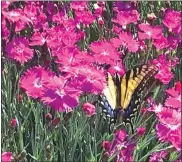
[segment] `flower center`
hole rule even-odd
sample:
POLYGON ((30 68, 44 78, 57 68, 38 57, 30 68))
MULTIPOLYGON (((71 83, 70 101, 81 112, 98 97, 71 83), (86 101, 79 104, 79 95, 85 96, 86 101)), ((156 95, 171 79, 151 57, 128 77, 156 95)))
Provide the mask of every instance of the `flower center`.
POLYGON ((42 87, 41 78, 37 78, 34 82, 34 86, 37 88, 41 88, 42 87))

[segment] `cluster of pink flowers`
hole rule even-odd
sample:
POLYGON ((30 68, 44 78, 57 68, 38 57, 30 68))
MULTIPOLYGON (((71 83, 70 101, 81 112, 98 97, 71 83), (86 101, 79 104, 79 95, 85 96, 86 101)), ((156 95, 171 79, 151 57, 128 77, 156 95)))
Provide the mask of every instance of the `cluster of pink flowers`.
POLYGON ((135 143, 131 143, 127 141, 127 135, 125 131, 123 130, 117 130, 115 133, 114 138, 111 142, 109 141, 104 141, 102 144, 102 145, 106 152, 104 154, 104 158, 107 158, 104 160, 111 158, 111 157, 116 159, 117 162, 133 161, 133 157, 132 156, 134 148, 135 150, 136 145, 135 143))
POLYGON ((157 105, 152 101, 150 101, 151 103, 151 109, 150 107, 149 111, 155 112, 156 116, 157 115, 159 122, 156 126, 157 137, 158 137, 160 141, 169 143, 178 151, 182 150, 181 149, 181 105, 181 84, 178 80, 178 82, 176 82, 175 87, 166 90, 167 98, 165 101, 164 105, 161 104, 157 105))

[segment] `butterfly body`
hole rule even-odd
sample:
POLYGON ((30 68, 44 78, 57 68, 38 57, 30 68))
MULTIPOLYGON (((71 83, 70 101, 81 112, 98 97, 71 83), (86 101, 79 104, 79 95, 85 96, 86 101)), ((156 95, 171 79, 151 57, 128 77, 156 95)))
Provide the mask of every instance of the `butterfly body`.
POLYGON ((108 73, 107 78, 107 83, 108 83, 105 89, 104 89, 101 103, 103 106, 104 110, 112 120, 110 120, 114 123, 117 123, 116 122, 121 111, 122 111, 123 116, 122 117, 123 121, 126 125, 128 123, 132 126, 131 120, 135 115, 135 114, 138 110, 141 104, 142 97, 148 94, 149 90, 155 82, 155 81, 154 77, 157 72, 157 68, 155 66, 151 65, 142 65, 140 66, 132 69, 126 72, 123 76, 119 76, 117 73, 113 76, 112 77, 110 73, 108 73))

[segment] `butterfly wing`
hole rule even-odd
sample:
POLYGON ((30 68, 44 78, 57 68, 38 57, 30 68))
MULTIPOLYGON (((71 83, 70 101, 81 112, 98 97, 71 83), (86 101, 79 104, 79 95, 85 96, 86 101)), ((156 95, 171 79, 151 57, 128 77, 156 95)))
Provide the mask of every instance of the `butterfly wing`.
POLYGON ((121 83, 121 106, 124 110, 123 119, 124 123, 128 123, 132 124, 131 121, 138 109, 141 104, 141 100, 145 92, 145 96, 146 96, 151 88, 155 82, 155 81, 154 77, 157 72, 157 68, 155 66, 151 66, 143 65, 139 67, 137 67, 126 72, 124 76, 122 76, 121 83))

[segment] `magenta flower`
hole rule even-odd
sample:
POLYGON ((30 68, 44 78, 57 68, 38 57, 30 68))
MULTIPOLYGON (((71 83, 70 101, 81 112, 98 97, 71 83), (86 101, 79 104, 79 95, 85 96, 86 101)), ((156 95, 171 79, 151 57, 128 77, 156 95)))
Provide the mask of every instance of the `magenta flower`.
POLYGON ((125 131, 121 130, 117 130, 119 131, 116 131, 115 136, 112 142, 111 143, 107 142, 107 141, 103 143, 103 145, 106 151, 108 159, 110 157, 116 157, 116 161, 118 162, 133 161, 133 159, 132 154, 135 147, 135 144, 134 143, 130 143, 127 141, 126 140, 127 135, 125 131))
POLYGON ((162 106, 162 111, 157 114, 158 118, 160 122, 161 123, 169 128, 169 129, 174 130, 178 129, 180 127, 181 123, 181 114, 179 113, 180 112, 174 109, 163 107, 162 106))
POLYGON ((176 36, 170 35, 167 37, 168 43, 168 49, 171 50, 175 50, 180 43, 180 41, 181 41, 179 36, 176 36))
POLYGON ((84 103, 82 106, 83 111, 85 114, 86 115, 90 117, 94 115, 95 113, 95 106, 89 103, 84 103))
POLYGON ((13 158, 13 156, 11 152, 4 152, 1 154, 1 158, 2 162, 12 162, 13 158))
POLYGON ((143 136, 146 132, 146 128, 144 127, 138 127, 137 129, 137 133, 139 136, 143 136))
POLYGON ((83 65, 89 64, 95 61, 92 55, 87 53, 86 51, 80 51, 78 48, 74 47, 65 47, 61 49, 60 50, 58 54, 58 52, 54 53, 57 58, 56 62, 60 64, 61 65, 59 69, 62 72, 69 72, 69 74, 71 74, 75 75, 75 70, 78 69, 78 66, 83 65))
POLYGON ((158 73, 155 77, 155 78, 160 80, 163 84, 168 84, 170 81, 174 76, 172 72, 171 73, 168 67, 164 67, 160 69, 158 73))
POLYGON ((124 30, 125 28, 126 30, 126 26, 129 24, 137 22, 140 18, 139 19, 140 15, 137 10, 129 10, 127 11, 120 11, 117 13, 116 18, 115 18, 112 20, 113 22, 118 24, 122 26, 124 30))
POLYGON ((32 24, 34 28, 34 31, 39 31, 41 29, 47 29, 48 27, 48 25, 46 25, 47 21, 47 17, 45 13, 42 10, 41 3, 43 2, 30 2, 26 3, 26 4, 24 8, 24 13, 26 16, 27 17, 30 19, 32 24))
POLYGON ((94 54, 95 61, 98 63, 103 64, 105 63, 110 64, 114 62, 115 61, 120 60, 120 53, 118 52, 117 51, 114 47, 110 42, 102 41, 98 42, 93 42, 90 46, 90 48, 94 54))
POLYGON ((117 48, 121 47, 125 49, 128 49, 129 52, 136 52, 138 50, 139 46, 137 41, 133 38, 131 34, 126 32, 123 32, 119 34, 119 38, 112 38, 111 41, 114 47, 117 48))
POLYGON ((18 32, 24 29, 27 23, 23 21, 17 21, 16 24, 15 28, 15 32, 18 32))
POLYGON ((172 144, 173 147, 176 148, 177 151, 180 151, 181 149, 181 127, 180 125, 177 129, 173 130, 172 130, 166 126, 162 124, 157 124, 156 127, 157 133, 157 137, 158 137, 160 141, 164 142, 168 142, 172 144))
POLYGON ((71 84, 74 86, 78 85, 77 86, 77 88, 81 90, 82 92, 93 93, 97 94, 103 91, 104 88, 106 83, 106 77, 104 73, 105 72, 101 70, 97 70, 96 68, 89 66, 85 65, 87 66, 81 66, 78 68, 77 69, 77 74, 76 72, 75 77, 72 81, 71 84))
POLYGON ((135 3, 130 2, 116 1, 115 0, 113 4, 114 6, 114 10, 117 12, 122 11, 126 11, 136 9, 135 5, 133 4, 135 3))
POLYGON ((1 21, 2 32, 0 33, 3 35, 1 35, 3 39, 7 39, 9 35, 10 32, 9 31, 7 27, 6 28, 6 24, 5 17, 4 16, 0 17, 2 18, 1 21))
POLYGON ((181 12, 172 10, 171 9, 167 9, 165 12, 165 17, 163 21, 163 24, 168 28, 169 32, 173 32, 178 33, 181 31, 181 12))
POLYGON ((105 2, 98 2, 93 5, 94 9, 94 14, 97 18, 102 17, 102 14, 105 9, 105 2))
POLYGON ((168 41, 166 37, 162 36, 160 38, 156 39, 153 40, 153 45, 155 46, 157 50, 161 50, 162 49, 167 48, 168 44, 168 41))
POLYGON ((13 22, 17 22, 20 21, 27 22, 25 23, 32 21, 30 19, 25 16, 21 9, 15 9, 17 10, 7 11, 9 12, 3 11, 2 12, 2 13, 6 19, 7 18, 9 21, 13 22))
POLYGON ((46 42, 48 38, 47 39, 47 34, 45 32, 39 33, 41 32, 35 32, 30 39, 32 42, 29 43, 30 46, 40 45, 41 46, 46 42))
POLYGON ((137 41, 139 42, 139 50, 142 51, 146 51, 147 47, 147 44, 146 46, 145 41, 141 40, 137 41))
POLYGON ((2 10, 6 10, 8 7, 12 2, 7 1, 3 1, 1 2, 2 10))
POLYGON ((7 56, 10 58, 15 60, 21 63, 22 64, 23 64, 29 60, 33 57, 33 50, 28 47, 29 43, 27 39, 23 37, 16 37, 18 38, 14 38, 6 47, 7 56))
POLYGON ((75 12, 76 18, 75 16, 75 20, 81 23, 82 23, 87 26, 93 23, 96 18, 95 18, 93 14, 92 16, 92 13, 88 10, 82 10, 80 11, 76 10, 75 12))
POLYGON ((66 80, 62 77, 58 77, 54 76, 50 77, 49 75, 49 79, 45 81, 46 86, 47 86, 45 91, 41 98, 41 101, 45 104, 49 106, 55 110, 57 110, 61 112, 67 111, 74 108, 78 105, 78 99, 81 92, 81 91, 78 90, 73 87, 75 86, 70 86, 68 83, 66 86, 66 80))
POLYGON ((143 32, 138 32, 138 36, 140 40, 149 39, 157 39, 161 37, 162 35, 162 27, 160 26, 154 26, 154 27, 148 24, 143 23, 138 25, 139 29, 143 32))
POLYGON ((72 9, 81 11, 82 10, 87 9, 87 2, 86 1, 78 2, 74 1, 70 3, 70 8, 72 9))
POLYGON ((158 67, 159 71, 157 75, 154 77, 158 79, 163 83, 166 84, 168 84, 173 77, 173 73, 170 70, 171 67, 175 67, 176 65, 177 63, 178 65, 178 58, 174 58, 173 60, 169 60, 167 59, 165 54, 163 54, 159 56, 158 59, 155 59, 151 62, 154 64, 158 67))
POLYGON ((168 95, 168 97, 165 102, 165 106, 169 107, 174 108, 177 110, 181 111, 180 106, 181 108, 181 84, 180 82, 176 82, 175 87, 174 89, 174 87, 170 89, 166 90, 166 92, 168 95))
POLYGON ((125 73, 125 69, 122 62, 120 61, 116 61, 118 62, 113 63, 109 69, 108 68, 108 72, 113 76, 116 72, 117 73, 121 76, 125 73))
MULTIPOLYGON (((153 102, 155 101, 149 100, 151 107, 149 110, 155 112, 158 118, 159 122, 156 126, 156 131, 158 139, 163 142, 170 143, 171 143, 173 147, 177 149, 177 151, 180 151, 181 147, 181 110, 180 108, 176 109, 174 109, 174 107, 169 105, 165 103, 165 107, 160 104, 158 106, 153 102)), ((180 95, 182 91, 177 88, 177 92, 174 87, 166 91, 166 93, 172 97, 176 97, 180 95)), ((175 87, 179 87, 180 87, 180 83, 178 81, 175 85, 175 87)))
POLYGON ((168 153, 167 151, 161 151, 159 152, 153 152, 151 156, 150 157, 149 162, 156 162, 163 161, 163 157, 164 159, 168 153))
POLYGON ((43 69, 41 66, 36 66, 32 68, 27 70, 20 79, 20 87, 24 89, 28 96, 30 96, 34 98, 40 98, 44 93, 45 87, 46 85, 44 81, 45 81, 52 76, 54 76, 54 75, 51 71, 43 69))

